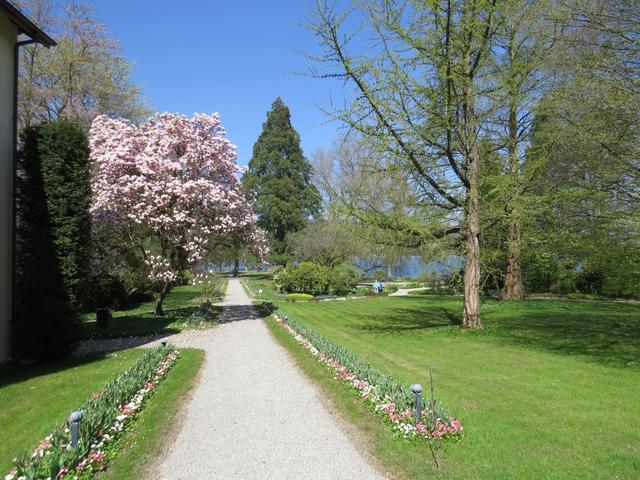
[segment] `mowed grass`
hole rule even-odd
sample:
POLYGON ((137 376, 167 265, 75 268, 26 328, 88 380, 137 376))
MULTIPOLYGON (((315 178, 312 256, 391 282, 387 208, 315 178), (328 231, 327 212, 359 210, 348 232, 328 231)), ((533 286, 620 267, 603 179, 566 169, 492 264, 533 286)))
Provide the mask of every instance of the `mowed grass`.
MULTIPOLYGON (((486 328, 479 332, 461 332, 457 326, 461 313, 461 298, 414 296, 336 302, 279 304, 287 313, 349 349, 381 370, 392 374, 405 383, 428 383, 428 368, 432 369, 437 397, 464 423, 465 437, 462 442, 446 446, 442 454, 442 468, 436 476, 442 478, 580 478, 640 478, 640 306, 599 302, 530 301, 521 303, 487 301, 483 304, 482 315, 486 328)), ((432 467, 417 468, 402 463, 415 462, 414 448, 407 446, 407 454, 382 460, 405 476, 416 478, 433 475, 432 467)), ((384 451, 384 445, 376 445, 374 451, 384 451)))
POLYGON ((137 349, 133 349, 79 360, 58 362, 43 366, 19 367, 0 373, 0 474, 7 473, 12 467, 12 459, 23 450, 31 450, 58 424, 65 421, 69 414, 90 398, 94 392, 100 391, 109 380, 131 366, 143 352, 137 349))
POLYGON ((241 280, 248 289, 247 294, 255 300, 268 300, 274 302, 280 302, 285 300, 285 295, 279 293, 275 290, 272 278, 274 277, 271 273, 261 272, 242 273, 241 280), (259 294, 260 290, 262 290, 262 294, 259 294))
MULTIPOLYGON (((107 329, 97 329, 95 321, 96 317, 95 313, 88 314, 83 325, 83 338, 106 338, 176 333, 189 327, 189 320, 193 313, 197 314, 199 305, 208 299, 203 296, 202 289, 198 286, 187 285, 175 287, 163 301, 164 316, 155 315, 155 301, 145 302, 129 309, 114 311, 112 313, 113 317, 107 329)), ((218 282, 226 288, 227 279, 217 275, 218 282)), ((213 307, 218 314, 222 311, 222 307, 213 307)))

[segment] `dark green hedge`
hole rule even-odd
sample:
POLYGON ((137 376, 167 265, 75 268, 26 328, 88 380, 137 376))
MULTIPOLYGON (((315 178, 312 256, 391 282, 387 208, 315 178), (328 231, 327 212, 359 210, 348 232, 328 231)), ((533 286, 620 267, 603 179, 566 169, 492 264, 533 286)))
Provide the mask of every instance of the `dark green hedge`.
POLYGON ((90 192, 88 158, 89 149, 86 135, 80 127, 68 121, 56 121, 28 128, 22 133, 18 167, 18 227, 16 293, 16 322, 13 328, 14 356, 44 359, 60 356, 71 349, 77 337, 78 311, 83 302, 88 277, 91 221, 89 214, 90 192))

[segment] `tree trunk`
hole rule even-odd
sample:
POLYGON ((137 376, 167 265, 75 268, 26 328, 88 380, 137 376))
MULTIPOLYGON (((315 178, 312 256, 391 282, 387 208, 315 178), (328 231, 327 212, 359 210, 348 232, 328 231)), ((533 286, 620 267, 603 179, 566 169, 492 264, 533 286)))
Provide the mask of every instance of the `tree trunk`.
POLYGON ((468 173, 469 185, 466 213, 466 224, 463 233, 465 239, 466 253, 464 276, 464 308, 462 325, 463 329, 481 328, 480 307, 480 220, 478 184, 479 154, 477 143, 471 147, 468 173))
POLYGON ((501 296, 502 300, 515 300, 524 301, 524 291, 521 264, 521 220, 517 206, 510 211, 510 219, 507 246, 507 261, 504 286, 501 296))
POLYGON ((165 284, 161 290, 156 297, 155 312, 156 315, 160 316, 164 315, 163 302, 170 290, 170 284, 165 284))
MULTIPOLYGON (((521 215, 520 158, 518 151, 518 120, 517 116, 518 106, 518 96, 516 91, 510 92, 508 128, 508 155, 510 166, 508 174, 511 197, 508 204, 508 214, 509 225, 507 243, 507 261, 504 286, 501 296, 502 300, 524 300, 524 292, 521 265, 521 227, 522 219, 521 215)), ((515 62, 515 35, 512 35, 510 41, 508 50, 512 66, 515 62)))
POLYGON ((236 278, 239 276, 239 258, 237 257, 234 258, 233 277, 236 278))

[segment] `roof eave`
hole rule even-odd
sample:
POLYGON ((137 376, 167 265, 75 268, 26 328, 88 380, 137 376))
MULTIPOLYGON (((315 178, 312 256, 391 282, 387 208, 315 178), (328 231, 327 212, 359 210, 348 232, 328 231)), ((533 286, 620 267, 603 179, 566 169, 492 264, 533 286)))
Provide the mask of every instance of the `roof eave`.
POLYGON ((18 28, 19 33, 27 35, 33 40, 47 47, 51 47, 58 44, 31 20, 16 7, 7 0, 0 0, 0 10, 7 14, 8 17, 18 28))

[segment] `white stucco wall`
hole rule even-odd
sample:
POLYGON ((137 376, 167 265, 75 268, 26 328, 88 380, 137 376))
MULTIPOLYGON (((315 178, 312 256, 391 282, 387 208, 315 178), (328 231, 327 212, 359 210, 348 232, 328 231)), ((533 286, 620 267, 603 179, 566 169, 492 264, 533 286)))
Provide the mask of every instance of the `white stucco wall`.
POLYGON ((14 47, 17 35, 17 28, 0 12, 0 364, 9 358, 9 341, 11 310, 11 204, 11 172, 13 144, 12 140, 13 132, 13 91, 14 47))

